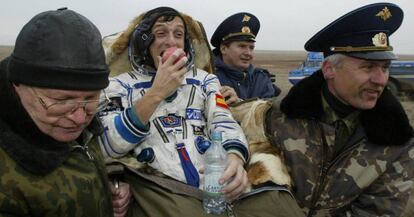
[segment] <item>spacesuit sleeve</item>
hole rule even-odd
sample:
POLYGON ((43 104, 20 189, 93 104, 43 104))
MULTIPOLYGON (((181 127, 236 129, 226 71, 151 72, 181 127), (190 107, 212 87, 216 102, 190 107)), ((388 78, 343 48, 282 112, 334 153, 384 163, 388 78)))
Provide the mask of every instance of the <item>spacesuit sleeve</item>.
POLYGON ((204 80, 203 85, 203 89, 206 95, 205 113, 209 135, 211 135, 213 130, 222 131, 223 139, 222 143, 227 152, 234 153, 240 156, 243 160, 247 161, 249 157, 249 153, 246 139, 244 134, 240 126, 234 119, 223 97, 219 92, 220 86, 219 81, 216 76, 212 74, 208 74, 204 80))
POLYGON ((142 124, 135 113, 134 102, 132 102, 132 93, 133 89, 125 82, 124 83, 120 77, 110 78, 110 84, 101 95, 101 101, 108 97, 110 104, 97 113, 104 127, 104 131, 100 138, 100 144, 103 151, 104 155, 115 158, 123 156, 138 145, 149 133, 149 125, 142 124))

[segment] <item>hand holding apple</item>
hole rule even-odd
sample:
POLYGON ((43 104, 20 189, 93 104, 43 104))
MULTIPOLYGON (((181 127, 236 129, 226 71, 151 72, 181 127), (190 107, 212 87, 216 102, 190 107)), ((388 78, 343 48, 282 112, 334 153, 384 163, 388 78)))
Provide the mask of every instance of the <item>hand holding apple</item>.
MULTIPOLYGON (((172 54, 173 53, 177 50, 177 47, 169 47, 168 49, 163 52, 162 57, 162 63, 164 63, 172 54)), ((172 63, 175 64, 182 58, 186 56, 185 52, 184 52, 182 53, 181 53, 179 57, 177 57, 175 61, 172 63)))

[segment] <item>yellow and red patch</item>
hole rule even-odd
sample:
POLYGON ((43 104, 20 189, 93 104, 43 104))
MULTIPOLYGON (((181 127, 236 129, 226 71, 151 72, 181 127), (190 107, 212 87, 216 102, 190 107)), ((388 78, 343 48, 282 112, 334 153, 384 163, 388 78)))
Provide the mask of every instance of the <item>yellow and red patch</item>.
POLYGON ((228 106, 225 101, 224 97, 217 93, 215 94, 216 98, 216 106, 221 107, 227 109, 229 109, 228 106))

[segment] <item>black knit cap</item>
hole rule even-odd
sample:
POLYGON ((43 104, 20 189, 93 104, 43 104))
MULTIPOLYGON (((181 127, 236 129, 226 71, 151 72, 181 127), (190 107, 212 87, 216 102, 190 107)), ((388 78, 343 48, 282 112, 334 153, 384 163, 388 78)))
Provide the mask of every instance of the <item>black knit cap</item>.
POLYGON ((53 11, 48 11, 40 13, 31 19, 22 29, 17 37, 13 53, 12 52, 8 68, 8 79, 14 83, 21 83, 31 86, 69 90, 97 90, 105 88, 109 83, 108 77, 109 71, 105 61, 105 56, 101 41, 101 34, 95 25, 85 17, 73 11, 64 8, 53 11))

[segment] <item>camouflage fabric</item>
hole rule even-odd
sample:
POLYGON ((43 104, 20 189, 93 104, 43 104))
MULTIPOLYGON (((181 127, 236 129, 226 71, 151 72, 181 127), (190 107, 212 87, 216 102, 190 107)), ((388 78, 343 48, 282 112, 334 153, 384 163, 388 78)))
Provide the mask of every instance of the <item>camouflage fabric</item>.
POLYGON ((333 150, 333 154, 339 153, 345 146, 347 141, 355 131, 359 123, 358 117, 360 112, 358 110, 353 112, 346 117, 342 119, 331 109, 326 101, 321 93, 322 97, 322 103, 324 114, 322 117, 322 122, 327 123, 330 125, 334 126, 336 131, 335 136, 335 140, 333 150))
MULTIPOLYGON (((113 216, 112 202, 102 156, 97 141, 91 140, 94 142, 87 142, 88 148, 86 153, 84 146, 80 146, 80 144, 73 142, 71 151, 64 162, 52 171, 45 175, 34 174, 26 170, 7 154, 4 149, 0 147, 0 216, 5 216, 60 217, 66 216, 69 217, 98 217, 113 216)), ((5 137, 1 137, 0 142, 4 142, 5 137)))
POLYGON ((335 125, 325 122, 327 110, 323 108, 321 90, 324 80, 320 72, 310 77, 291 89, 286 98, 280 103, 276 102, 267 117, 267 131, 273 145, 282 149, 289 172, 293 180, 293 192, 301 208, 310 216, 401 216, 410 194, 413 182, 414 156, 414 144, 412 138, 412 129, 404 112, 398 102, 389 92, 385 91, 372 110, 362 111, 358 116, 357 126, 339 153, 335 153, 335 125))

